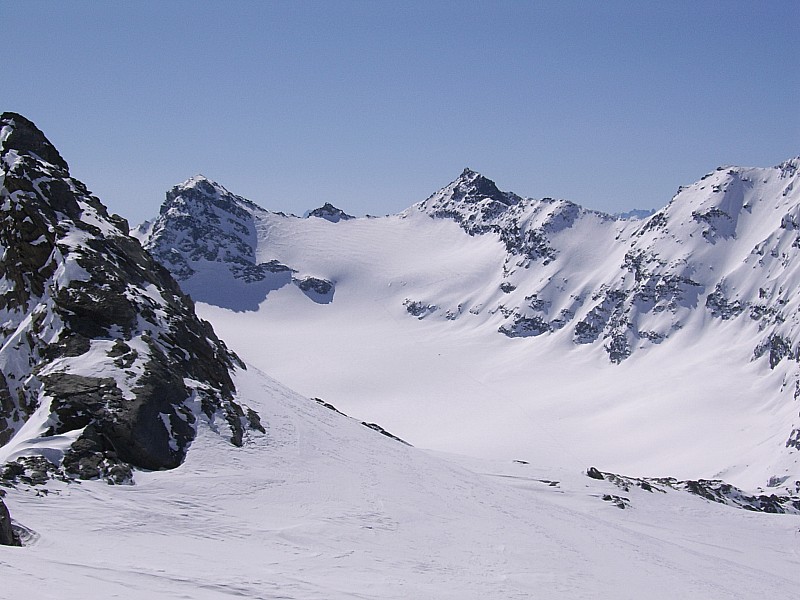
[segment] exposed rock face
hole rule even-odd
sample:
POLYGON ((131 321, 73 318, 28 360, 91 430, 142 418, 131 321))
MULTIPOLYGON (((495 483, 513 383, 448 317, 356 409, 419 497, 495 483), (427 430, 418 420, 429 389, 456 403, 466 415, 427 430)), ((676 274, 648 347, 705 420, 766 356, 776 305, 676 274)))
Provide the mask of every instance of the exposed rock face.
POLYGON ((18 537, 13 530, 11 520, 8 510, 1 497, 0 499, 0 545, 13 546, 20 546, 21 544, 18 537))
POLYGON ((269 216, 283 220, 299 219, 280 213, 272 213, 239 196, 233 194, 217 183, 198 175, 170 189, 157 218, 136 228, 132 233, 157 260, 169 269, 184 291, 195 300, 239 311, 256 310, 269 294, 293 283, 312 301, 324 304, 333 302, 334 282, 311 276, 296 276, 296 270, 275 260, 260 260, 258 250, 260 241, 258 231, 269 227, 265 224, 269 216))
POLYGON ((345 212, 329 203, 325 203, 323 206, 309 212, 308 217, 322 218, 333 223, 354 219, 355 217, 346 213, 345 212))
POLYGON ((226 422, 232 443, 241 444, 248 428, 261 428, 256 415, 236 403, 230 370, 244 366, 215 335, 210 325, 196 318, 191 300, 185 296, 167 270, 153 260, 129 234, 125 220, 110 214, 82 183, 70 177, 67 164, 35 125, 20 115, 5 112, 0 119, 0 201, 1 207, 0 238, 3 254, 0 263, 0 342, 0 439, 6 459, 23 449, 30 440, 52 460, 77 477, 107 477, 118 482, 129 479, 130 465, 150 469, 174 468, 181 463, 195 434, 198 417, 226 422))
POLYGON ((327 280, 308 276, 301 279, 294 279, 294 283, 308 297, 315 302, 322 304, 326 304, 332 302, 335 289, 333 282, 327 280))
POLYGON ((199 174, 168 191, 157 220, 144 226, 144 230, 134 233, 141 238, 147 238, 146 247, 175 277, 179 282, 189 279, 195 272, 191 265, 203 262, 224 263, 231 271, 235 277, 249 283, 261 281, 273 274, 279 273, 290 275, 291 271, 288 267, 274 263, 258 264, 255 255, 256 234, 253 213, 264 210, 247 200, 231 193, 220 185, 199 174))
POLYGON ((637 487, 652 493, 658 492, 665 493, 669 490, 681 491, 702 497, 709 501, 751 511, 782 514, 800 514, 800 481, 795 482, 795 494, 747 494, 737 487, 720 480, 687 480, 681 481, 674 478, 634 478, 607 472, 601 472, 592 466, 587 472, 587 476, 596 479, 604 479, 614 484, 624 491, 628 492, 637 487))
POLYGON ((510 255, 507 265, 519 259, 526 265, 535 260, 547 264, 556 258, 557 252, 548 242, 547 235, 570 225, 585 210, 572 203, 548 198, 534 203, 509 192, 501 192, 494 182, 468 168, 457 179, 415 207, 435 218, 449 218, 457 221, 464 230, 471 235, 480 235, 490 233, 498 235, 505 245, 510 255))

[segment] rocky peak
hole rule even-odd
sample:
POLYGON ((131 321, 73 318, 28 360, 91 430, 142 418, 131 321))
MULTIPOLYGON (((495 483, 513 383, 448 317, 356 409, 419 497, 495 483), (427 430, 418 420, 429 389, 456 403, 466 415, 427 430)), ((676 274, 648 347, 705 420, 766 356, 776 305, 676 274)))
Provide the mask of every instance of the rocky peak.
MULTIPOLYGON (((500 191, 494 182, 467 167, 458 178, 409 210, 423 212, 434 218, 454 219, 469 235, 493 234, 499 236, 509 253, 505 270, 511 271, 517 266, 527 267, 534 262, 540 261, 545 264, 552 262, 558 253, 549 241, 549 237, 564 229, 570 228, 581 215, 588 212, 571 202, 546 198, 540 200, 523 198, 513 193, 500 191)), ((610 220, 610 216, 593 213, 610 220)))
POLYGON ((170 212, 202 218, 218 219, 220 212, 232 215, 239 218, 247 218, 248 209, 256 206, 251 202, 230 192, 220 184, 201 175, 197 175, 175 186, 167 192, 165 201, 160 210, 162 215, 170 212))
POLYGON ((506 205, 514 204, 519 199, 515 195, 502 192, 497 187, 495 182, 468 168, 465 168, 459 177, 448 187, 452 187, 452 199, 459 202, 474 203, 480 202, 488 200, 506 205))
POLYGON ((432 217, 451 218, 463 224, 468 224, 472 231, 477 227, 483 232, 510 208, 518 204, 522 199, 514 193, 500 191, 494 182, 466 167, 459 177, 424 201, 412 207, 427 213, 432 217))
POLYGON ((160 216, 154 221, 141 224, 133 233, 154 256, 182 283, 196 273, 191 265, 198 262, 224 262, 249 272, 255 260, 254 250, 256 237, 253 213, 264 210, 246 199, 231 193, 221 185, 201 175, 197 175, 170 189, 160 210, 160 216))
POLYGON ((259 225, 269 215, 285 218, 281 213, 270 213, 249 200, 230 192, 218 183, 198 175, 172 188, 167 194, 158 217, 153 221, 142 223, 133 233, 154 258, 167 268, 180 284, 183 290, 197 301, 218 305, 234 310, 255 310, 268 293, 293 282, 293 269, 274 260, 259 262, 256 251, 259 243, 259 225), (208 285, 212 276, 215 285, 208 285))
POLYGON ((345 220, 350 220, 355 218, 355 217, 344 212, 330 203, 326 203, 321 207, 317 208, 309 212, 307 216, 321 218, 329 221, 335 223, 345 220))
POLYGON ((44 161, 63 170, 68 173, 68 165, 55 148, 33 122, 16 113, 10 112, 4 112, 0 117, 0 158, 4 158, 8 152, 12 151, 21 156, 30 156, 34 159, 44 161))
POLYGON ((781 172, 782 177, 790 177, 796 175, 800 167, 800 156, 798 156, 783 162, 779 164, 776 168, 781 172))
POLYGON ((173 187, 167 194, 167 199, 176 197, 192 190, 198 192, 198 197, 202 197, 213 198, 220 195, 230 194, 223 186, 201 174, 198 174, 173 187))
POLYGON ((3 116, 2 136, 5 159, 0 165, 0 244, 5 251, 0 259, 0 458, 0 462, 42 452, 61 473, 82 478, 105 477, 114 482, 130 481, 132 466, 153 469, 172 468, 181 464, 201 418, 224 426, 234 444, 242 444, 248 428, 259 428, 257 415, 236 403, 231 370, 244 367, 216 336, 210 325, 196 318, 193 304, 172 278, 127 232, 127 223, 111 215, 80 181, 70 178, 65 163, 39 130, 25 118, 3 116))

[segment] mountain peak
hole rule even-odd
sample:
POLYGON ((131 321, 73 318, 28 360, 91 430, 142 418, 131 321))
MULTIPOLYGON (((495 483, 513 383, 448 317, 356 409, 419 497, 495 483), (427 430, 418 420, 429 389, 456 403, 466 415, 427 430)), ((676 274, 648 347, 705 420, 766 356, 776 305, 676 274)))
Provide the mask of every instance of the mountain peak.
POLYGON ((465 182, 478 182, 481 184, 486 185, 487 181, 492 187, 496 185, 494 182, 483 175, 481 173, 471 169, 469 167, 465 167, 462 172, 459 176, 455 181, 464 183, 465 182))
POLYGON ((465 168, 459 177, 446 188, 451 190, 453 200, 459 202, 476 203, 487 199, 498 202, 505 205, 510 205, 514 203, 514 196, 503 192, 498 189, 495 182, 485 177, 479 173, 468 168, 465 168))
POLYGON ((56 149, 37 126, 32 122, 21 115, 11 112, 4 112, 0 117, 0 157, 11 151, 15 151, 19 155, 27 155, 32 156, 36 159, 42 160, 68 172, 68 165, 56 149))
POLYGON ((167 192, 165 201, 161 207, 161 214, 174 209, 181 211, 188 210, 192 212, 197 211, 204 212, 216 207, 224 211, 240 213, 242 208, 237 205, 248 205, 252 203, 228 191, 225 187, 201 174, 198 174, 174 186, 167 192))
POLYGON ((312 217, 322 218, 331 222, 336 223, 343 220, 350 220, 355 218, 355 217, 346 213, 342 210, 336 207, 330 203, 326 202, 323 206, 310 211, 307 216, 312 217))
POLYGON ((196 189, 210 195, 215 195, 219 193, 229 193, 227 189, 220 184, 202 174, 196 174, 183 182, 173 187, 173 191, 178 190, 183 191, 191 189, 196 189))

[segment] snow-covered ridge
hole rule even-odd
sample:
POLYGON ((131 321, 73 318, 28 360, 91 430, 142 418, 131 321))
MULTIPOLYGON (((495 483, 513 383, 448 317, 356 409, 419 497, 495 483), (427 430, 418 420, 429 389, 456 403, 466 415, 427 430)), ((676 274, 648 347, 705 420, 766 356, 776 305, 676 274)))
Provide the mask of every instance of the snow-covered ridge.
MULTIPOLYGON (((211 218, 203 220, 200 235, 192 234, 187 220, 181 244, 158 245, 181 229, 160 216, 161 230, 144 239, 159 258, 175 252, 194 272, 180 284, 202 303, 201 309, 248 360, 274 371, 295 387, 386 425, 411 443, 468 452, 468 435, 451 447, 442 428, 420 429, 389 402, 348 388, 346 375, 382 388, 381 376, 391 381, 400 405, 431 393, 442 406, 456 406, 464 394, 479 403, 486 389, 440 384, 434 376, 424 378, 428 391, 399 377, 405 368, 395 345, 406 335, 428 338, 433 361, 451 344, 476 349, 449 367, 460 373, 468 363, 513 401, 496 418, 506 426, 517 402, 536 414, 548 403, 527 398, 528 377, 545 385, 546 396, 558 403, 561 372, 602 358, 612 370, 626 364, 625 376, 643 386, 641 418, 649 411, 666 414, 687 394, 701 398, 688 415, 700 414, 710 440, 742 446, 728 457, 721 453, 697 470, 688 450, 684 459, 668 459, 669 443, 688 443, 681 435, 649 422, 636 441, 637 452, 610 451, 608 468, 635 473, 647 452, 664 455, 647 474, 689 478, 738 476, 741 486, 763 485, 774 478, 800 479, 797 469, 800 417, 794 404, 800 380, 798 315, 797 226, 800 221, 796 163, 796 158, 773 168, 722 167, 680 190, 664 208, 643 219, 622 219, 586 209, 566 200, 525 198, 499 189, 490 179, 468 169, 444 188, 398 215, 329 223, 321 219, 303 219, 246 206, 249 236, 239 255, 257 265, 286 265, 292 271, 270 285, 243 281, 222 250, 206 253, 206 240, 220 234, 211 218), (735 433, 734 421, 746 415, 770 441, 760 460, 747 460, 757 438, 735 433), (309 303, 298 287, 285 285, 306 276, 321 282, 320 291, 330 290, 325 307, 309 303), (712 415, 732 393, 741 400, 729 426, 716 429, 712 415), (698 384, 670 385, 667 373, 697 372, 698 384), (219 280, 235 291, 236 304, 214 292, 219 280), (245 334, 256 330, 271 343, 267 349, 249 342, 245 334), (747 388, 757 388, 758 401, 747 400, 747 388), (510 383, 500 382, 491 371, 503 372, 510 383), (240 311, 234 315, 216 311, 213 306, 240 311), (315 364, 312 370, 299 367, 310 359, 315 364), (528 362, 513 368, 522 355, 528 362), (355 366, 370 363, 365 373, 355 366)), ((608 452, 601 429, 593 430, 600 414, 592 399, 599 391, 625 404, 632 394, 619 371, 593 371, 578 371, 587 381, 573 393, 585 399, 584 418, 571 421, 576 437, 608 452)), ((529 444, 522 434, 510 437, 500 425, 493 433, 523 448, 529 444)), ((235 220, 237 213, 219 215, 220 224, 235 220)), ((463 377, 445 369, 442 382, 463 377)), ((626 417, 634 427, 643 427, 640 417, 626 417)), ((438 412, 420 400, 419 410, 438 412)), ((416 363, 415 352, 404 359, 416 363)), ((690 442, 699 450, 706 442, 690 442)))
POLYGON ((499 330, 509 336, 541 335, 568 328, 576 344, 602 342, 612 362, 621 362, 637 349, 662 342, 687 321, 699 306, 718 318, 737 316, 751 306, 751 316, 765 332, 752 346, 756 358, 771 351, 771 367, 784 356, 796 354, 800 336, 792 324, 775 329, 777 306, 788 306, 784 313, 791 314, 794 295, 785 292, 798 284, 789 276, 776 285, 774 258, 784 266, 794 261, 796 236, 786 231, 797 227, 800 196, 796 190, 796 158, 771 169, 721 168, 692 185, 681 189, 668 206, 645 219, 621 222, 565 201, 524 199, 498 190, 492 182, 468 169, 455 181, 412 209, 437 218, 452 218, 470 235, 491 234, 500 237, 507 249, 502 290, 508 295, 501 308, 508 320, 499 330), (769 259, 753 259, 769 246, 769 259), (570 272, 582 275, 580 279, 565 276, 570 272), (746 298, 737 290, 747 287, 746 298))

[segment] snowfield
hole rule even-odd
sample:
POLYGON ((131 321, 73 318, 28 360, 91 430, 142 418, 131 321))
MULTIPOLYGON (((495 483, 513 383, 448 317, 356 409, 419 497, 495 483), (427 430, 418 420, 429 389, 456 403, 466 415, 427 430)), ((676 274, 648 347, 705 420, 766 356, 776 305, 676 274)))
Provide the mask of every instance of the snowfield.
MULTIPOLYGON (((335 281, 336 291, 331 304, 312 303, 293 285, 270 291, 257 310, 236 310, 198 301, 197 314, 212 323, 220 336, 244 359, 304 395, 325 399, 349 414, 378 423, 417 446, 446 452, 507 460, 522 459, 579 469, 593 463, 602 469, 631 475, 720 478, 747 489, 765 488, 769 477, 790 475, 783 450, 789 428, 775 424, 797 422, 798 403, 774 395, 787 377, 785 369, 770 370, 752 360, 752 347, 730 344, 740 332, 738 323, 716 320, 699 311, 663 345, 650 345, 622 364, 611 364, 600 347, 575 345, 565 329, 550 336, 510 339, 496 332, 505 319, 496 307, 505 252, 495 236, 469 237, 455 223, 415 214, 332 223, 319 219, 298 219, 269 214, 263 219, 259 260, 302 266, 301 273, 335 281), (403 302, 408 298, 464 308, 456 321, 443 317, 443 308, 421 319, 412 317, 403 302)), ((229 305, 239 296, 234 284, 214 288, 228 291, 229 305)), ((595 262, 607 256, 601 252, 591 257, 595 262)), ((183 287, 193 290, 191 279, 183 287)))
POLYGON ((207 430, 198 435, 183 466, 168 472, 135 472, 135 486, 112 486, 96 481, 49 485, 50 492, 42 497, 22 489, 9 490, 6 501, 15 520, 34 532, 26 548, 0 547, 3 598, 183 598, 334 599, 637 598, 697 598, 712 599, 788 597, 794 592, 800 567, 800 517, 742 511, 679 492, 622 491, 611 483, 588 478, 578 469, 558 469, 545 462, 526 464, 440 455, 405 446, 292 392, 252 368, 235 379, 241 398, 260 412, 268 432, 237 449, 207 430), (625 511, 601 499, 605 494, 629 498, 625 511))

